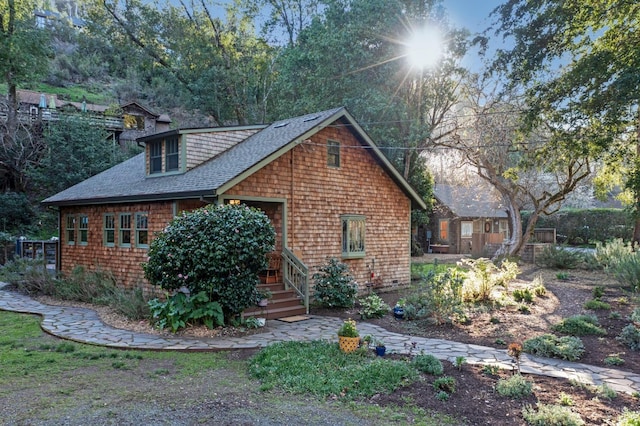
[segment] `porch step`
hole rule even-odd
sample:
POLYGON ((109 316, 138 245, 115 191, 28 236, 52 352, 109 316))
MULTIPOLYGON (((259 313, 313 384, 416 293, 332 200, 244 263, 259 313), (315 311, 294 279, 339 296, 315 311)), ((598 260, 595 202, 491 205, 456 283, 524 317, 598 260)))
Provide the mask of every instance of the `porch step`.
POLYGON ((272 297, 268 302, 266 307, 255 306, 247 309, 242 313, 244 317, 254 316, 255 317, 261 317, 269 319, 274 319, 297 315, 302 315, 306 314, 306 309, 301 300, 295 291, 290 289, 285 289, 283 283, 258 284, 258 290, 264 290, 268 288, 272 293, 272 297))

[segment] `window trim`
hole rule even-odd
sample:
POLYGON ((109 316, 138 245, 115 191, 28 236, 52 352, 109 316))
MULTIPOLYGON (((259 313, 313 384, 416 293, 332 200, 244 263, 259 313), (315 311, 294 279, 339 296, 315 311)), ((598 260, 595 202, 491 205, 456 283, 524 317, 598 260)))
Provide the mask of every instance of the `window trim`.
POLYGON ((333 140, 329 139, 327 142, 327 167, 340 168, 341 164, 341 146, 340 142, 333 140))
POLYGON ((472 238, 474 226, 473 221, 461 221, 460 230, 460 234, 461 238, 472 238), (465 231, 465 224, 468 229, 470 227, 471 232, 467 233, 463 232, 465 231))
POLYGON ((163 149, 164 141, 163 140, 159 141, 149 142, 149 175, 155 175, 164 173, 163 164, 163 149), (159 164, 156 163, 159 161, 159 164))
POLYGON ((78 215, 78 239, 79 245, 85 246, 88 245, 89 221, 88 215, 78 215))
POLYGON ((105 213, 103 217, 103 240, 104 246, 110 247, 114 247, 116 243, 116 215, 113 213, 105 213), (113 241, 111 242, 108 241, 108 232, 112 232, 113 241), (108 223, 107 222, 108 218, 111 218, 111 222, 112 227, 107 227, 108 223))
POLYGON ((76 219, 75 215, 71 214, 67 214, 65 222, 65 233, 66 241, 67 245, 75 245, 75 237, 76 219))
POLYGON ((132 214, 130 213, 120 213, 119 216, 118 226, 119 246, 122 247, 130 247, 133 245, 131 244, 132 230, 131 226, 132 214), (128 216, 128 227, 123 226, 123 219, 128 216), (124 242, 125 240, 124 236, 127 231, 128 233, 128 243, 124 242))
POLYGON ((149 248, 149 225, 148 227, 149 216, 148 212, 137 212, 135 215, 135 243, 136 247, 145 248, 149 248), (144 228, 139 227, 140 221, 138 220, 144 217, 145 219, 145 223, 146 227, 144 228), (140 243, 140 236, 144 231, 146 238, 146 243, 140 243))
POLYGON ((341 253, 343 259, 353 259, 364 258, 366 255, 366 215, 349 214, 341 215, 341 253), (355 233, 360 234, 358 237, 361 239, 360 245, 358 242, 352 243, 351 238, 355 233), (355 229, 352 227, 356 226, 356 222, 361 224, 361 229, 355 229), (361 249, 359 250, 353 248, 354 244, 359 244, 361 249))

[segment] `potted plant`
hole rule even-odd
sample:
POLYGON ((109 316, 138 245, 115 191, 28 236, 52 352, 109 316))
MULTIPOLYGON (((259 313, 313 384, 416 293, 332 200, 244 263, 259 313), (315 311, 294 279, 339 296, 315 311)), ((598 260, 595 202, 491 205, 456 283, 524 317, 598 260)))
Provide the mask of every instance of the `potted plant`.
POLYGON ((386 352, 386 347, 383 341, 379 339, 376 341, 375 351, 377 356, 384 356, 386 352))
POLYGON ((404 310, 405 304, 405 299, 399 299, 393 309, 393 314, 396 319, 403 319, 405 314, 404 310))
POLYGON ((357 329, 355 320, 347 319, 342 324, 338 331, 339 342, 339 346, 342 351, 346 353, 351 353, 357 350, 359 346, 360 342, 359 333, 357 329))
POLYGON ((257 293, 257 305, 261 307, 266 307, 268 304, 268 300, 272 297, 272 293, 268 288, 263 290, 259 290, 257 293))

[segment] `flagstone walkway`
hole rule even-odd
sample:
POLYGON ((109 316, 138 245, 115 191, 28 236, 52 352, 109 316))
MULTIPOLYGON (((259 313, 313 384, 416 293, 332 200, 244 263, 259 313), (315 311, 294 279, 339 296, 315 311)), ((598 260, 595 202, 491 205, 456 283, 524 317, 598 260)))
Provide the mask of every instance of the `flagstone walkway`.
MULTIPOLYGON (((93 310, 82 308, 44 305, 27 296, 3 289, 6 283, 0 283, 0 310, 40 315, 42 319, 41 326, 44 331, 58 337, 78 342, 122 349, 155 350, 210 351, 259 348, 281 341, 305 341, 318 340, 337 341, 336 332, 342 322, 339 318, 319 316, 292 323, 269 319, 264 332, 242 337, 196 338, 166 337, 140 333, 114 328, 104 324, 93 310)), ((506 369, 513 369, 512 359, 507 355, 506 350, 444 340, 404 335, 388 331, 378 326, 359 321, 358 326, 361 335, 371 335, 385 342, 388 351, 398 353, 423 352, 454 363, 457 357, 464 357, 467 364, 493 365, 506 369)), ((640 375, 610 368, 604 368, 578 363, 523 354, 521 358, 521 369, 523 373, 571 379, 596 386, 606 384, 615 391, 629 393, 640 392, 640 375)))

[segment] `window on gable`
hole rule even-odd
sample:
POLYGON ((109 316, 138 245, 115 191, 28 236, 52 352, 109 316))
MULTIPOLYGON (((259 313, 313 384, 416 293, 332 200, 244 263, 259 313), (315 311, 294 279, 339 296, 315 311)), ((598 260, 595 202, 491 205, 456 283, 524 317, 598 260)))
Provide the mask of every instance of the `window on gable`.
POLYGON ((148 241, 148 213, 136 213, 136 225, 135 229, 136 235, 136 247, 148 247, 149 242, 148 241))
POLYGON ((124 124, 125 129, 137 130, 145 130, 145 118, 144 116, 129 114, 124 114, 123 118, 124 124))
POLYGON ((165 140, 165 167, 167 172, 171 171, 175 171, 179 170, 179 145, 177 137, 173 137, 165 140))
POLYGON ((75 227, 76 219, 74 215, 67 215, 66 220, 65 232, 67 240, 67 244, 72 245, 76 244, 75 243, 75 227))
POLYGON ((149 149, 149 173, 151 174, 162 173, 162 141, 157 141, 159 142, 154 142, 150 144, 149 149))
POLYGON ((120 214, 119 229, 119 245, 122 246, 129 247, 131 244, 131 214, 127 213, 122 213, 124 214, 120 214))
POLYGON ((104 246, 115 246, 115 214, 104 214, 104 225, 103 230, 104 246))
POLYGON ((341 215, 342 229, 342 258, 361 258, 365 256, 365 235, 366 223, 365 216, 359 215, 341 215))
POLYGON ((80 245, 87 245, 88 243, 88 216, 84 215, 80 215, 82 216, 79 216, 78 227, 79 241, 80 245))
POLYGON ((331 167, 340 167, 340 143, 338 142, 329 140, 327 143, 327 165, 331 167))

